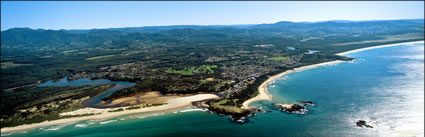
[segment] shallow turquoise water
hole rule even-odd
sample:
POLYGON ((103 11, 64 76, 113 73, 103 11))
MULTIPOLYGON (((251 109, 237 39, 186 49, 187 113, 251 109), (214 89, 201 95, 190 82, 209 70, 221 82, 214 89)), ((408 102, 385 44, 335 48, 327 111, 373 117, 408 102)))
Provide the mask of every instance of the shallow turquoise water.
POLYGON ((64 125, 39 128, 25 132, 13 133, 8 136, 38 136, 42 137, 55 136, 257 136, 374 136, 423 136, 424 130, 424 44, 398 46, 369 50, 350 54, 348 55, 359 59, 354 61, 320 67, 290 74, 281 78, 274 83, 270 85, 268 89, 275 103, 294 103, 298 100, 310 100, 316 103, 316 107, 310 107, 307 115, 301 115, 289 114, 271 109, 271 103, 266 101, 257 102, 253 105, 264 107, 272 112, 260 113, 256 116, 251 118, 248 124, 240 124, 232 123, 228 118, 208 113, 198 109, 187 108, 183 110, 174 110, 169 112, 159 113, 134 114, 100 121, 85 121, 64 125), (375 128, 359 128, 355 126, 355 121, 361 119, 365 120, 375 128))

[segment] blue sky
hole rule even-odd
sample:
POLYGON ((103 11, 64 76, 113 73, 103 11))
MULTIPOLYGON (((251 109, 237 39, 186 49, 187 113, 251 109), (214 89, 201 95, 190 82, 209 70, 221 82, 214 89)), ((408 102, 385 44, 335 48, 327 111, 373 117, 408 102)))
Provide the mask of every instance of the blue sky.
POLYGON ((107 2, 103 1, 79 2, 23 2, 1 1, 1 30, 17 27, 27 27, 36 29, 40 28, 45 29, 82 29, 128 27, 174 25, 213 25, 246 24, 273 23, 280 21, 314 21, 337 20, 370 20, 393 19, 424 19, 424 1, 394 2, 376 2, 368 1, 360 2, 350 1, 328 2, 291 2, 287 1, 273 2, 272 1, 264 2, 259 1, 255 2, 244 1, 236 2, 216 2, 210 1, 206 2, 194 1, 166 2, 149 2, 145 1, 131 2, 119 2, 115 1, 107 2))

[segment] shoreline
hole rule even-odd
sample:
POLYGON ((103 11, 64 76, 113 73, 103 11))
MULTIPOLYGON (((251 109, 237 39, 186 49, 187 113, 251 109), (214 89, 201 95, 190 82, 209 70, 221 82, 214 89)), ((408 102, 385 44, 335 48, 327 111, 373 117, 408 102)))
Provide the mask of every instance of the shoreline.
MULTIPOLYGON (((155 106, 131 110, 127 110, 116 112, 106 112, 111 109, 109 109, 83 108, 89 110, 101 110, 105 113, 103 113, 96 115, 78 117, 68 118, 50 121, 46 121, 39 123, 21 125, 13 127, 9 127, 1 128, 1 134, 18 131, 22 131, 36 128, 41 127, 70 123, 82 121, 87 120, 95 120, 106 119, 125 115, 138 113, 149 112, 155 112, 166 111, 185 107, 190 106, 192 102, 204 100, 208 99, 219 98, 216 94, 198 94, 196 95, 173 98, 167 100, 168 104, 163 105, 159 106, 155 106)), ((267 90, 267 86, 272 82, 285 75, 295 72, 297 72, 321 66, 335 64, 345 62, 340 60, 335 60, 333 61, 325 62, 304 66, 298 67, 291 70, 287 70, 276 75, 270 77, 258 87, 259 94, 258 95, 243 102, 242 108, 246 109, 250 108, 249 105, 253 102, 262 100, 266 100, 271 101, 272 97, 267 90)), ((404 44, 424 43, 423 39, 422 41, 407 42, 391 44, 381 45, 356 49, 335 54, 340 56, 361 51, 373 49, 386 47, 397 46, 404 44)), ((123 109, 127 107, 125 107, 118 107, 123 109)), ((117 107, 113 109, 118 109, 117 107)))
POLYGON ((250 104, 253 102, 264 100, 272 101, 271 100, 271 96, 268 92, 267 87, 270 83, 285 75, 292 73, 314 68, 321 66, 335 64, 340 63, 345 61, 337 60, 333 60, 335 61, 324 62, 316 64, 309 65, 295 68, 291 70, 287 70, 276 75, 270 77, 264 82, 260 85, 258 89, 260 94, 244 102, 242 107, 248 109, 250 104))
MULTIPOLYGON (((270 83, 285 75, 295 72, 301 71, 326 65, 335 64, 344 62, 346 61, 336 60, 335 61, 323 62, 321 63, 304 66, 298 67, 291 70, 287 70, 276 75, 270 77, 258 87, 259 94, 258 95, 243 102, 242 108, 248 109, 250 104, 257 101, 267 100, 270 101, 272 100, 271 96, 273 96, 268 93, 267 87, 270 83)), ((343 56, 352 53, 368 50, 374 49, 387 47, 398 46, 405 44, 409 44, 424 43, 423 39, 422 41, 405 42, 399 43, 390 44, 373 46, 372 47, 368 47, 356 49, 338 53, 334 54, 336 55, 343 56)))
MULTIPOLYGON (((69 123, 77 122, 87 120, 98 120, 111 118, 130 114, 140 113, 147 112, 152 112, 165 111, 182 108, 192 105, 190 104, 195 101, 199 101, 208 99, 219 98, 217 95, 213 94, 197 94, 197 95, 181 97, 169 99, 167 100, 167 104, 159 106, 155 106, 137 109, 127 110, 116 112, 108 112, 109 109, 84 108, 83 109, 90 111, 102 111, 103 113, 96 115, 87 116, 79 117, 67 118, 56 120, 50 121, 46 121, 39 123, 27 124, 13 127, 9 127, 1 128, 1 134, 18 131, 22 131, 36 128, 69 123)), ((119 107, 124 109, 127 107, 119 107)), ((77 111, 82 110, 80 109, 78 110, 74 110, 77 111)), ((115 109, 120 109, 118 108, 112 108, 115 109)))
POLYGON ((340 56, 352 53, 368 50, 380 48, 389 47, 395 46, 399 46, 403 44, 409 44, 424 43, 424 40, 420 41, 416 41, 408 42, 397 43, 391 44, 381 45, 369 47, 361 48, 347 51, 338 53, 334 54, 336 55, 340 55, 340 56))

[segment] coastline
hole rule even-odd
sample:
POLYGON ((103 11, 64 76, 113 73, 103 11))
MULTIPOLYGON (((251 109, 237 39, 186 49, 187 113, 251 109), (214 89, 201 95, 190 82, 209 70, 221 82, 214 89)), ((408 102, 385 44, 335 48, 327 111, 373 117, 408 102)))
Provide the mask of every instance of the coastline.
POLYGON ((267 87, 270 83, 285 75, 295 72, 301 71, 309 69, 314 68, 325 65, 337 64, 338 63, 345 62, 340 60, 334 60, 336 61, 323 62, 321 63, 304 66, 285 71, 278 74, 270 77, 264 82, 260 85, 258 89, 259 93, 260 94, 244 102, 242 107, 248 109, 250 104, 253 102, 264 100, 272 101, 271 100, 271 96, 268 92, 267 87))
MULTIPOLYGON (((181 108, 183 108, 191 105, 192 102, 197 101, 208 99, 218 98, 218 96, 214 94, 197 94, 197 95, 168 99, 167 104, 159 106, 155 106, 144 108, 130 110, 126 110, 117 112, 108 112, 108 110, 113 110, 111 109, 105 109, 87 108, 83 108, 87 111, 101 111, 101 114, 96 115, 79 117, 59 119, 60 120, 46 121, 39 123, 27 124, 14 127, 11 127, 1 128, 1 132, 2 134, 10 132, 27 130, 36 128, 41 127, 63 124, 77 122, 87 120, 98 120, 116 117, 119 116, 138 113, 147 112, 165 111, 170 110, 181 108)), ((122 108, 127 108, 125 107, 119 107, 122 108)), ((116 109, 120 109, 118 108, 113 108, 116 109)), ((82 110, 78 110, 76 111, 80 111, 82 110)))
POLYGON ((409 44, 424 43, 423 39, 422 41, 405 42, 399 43, 390 44, 382 45, 375 46, 362 48, 358 49, 351 50, 335 54, 335 55, 339 55, 341 56, 346 55, 352 53, 368 50, 374 49, 387 47, 398 46, 404 44, 409 44))
MULTIPOLYGON (((316 64, 299 67, 279 73, 279 74, 269 77, 266 81, 261 84, 258 89, 259 93, 258 95, 243 102, 242 108, 248 109, 250 104, 257 101, 266 100, 271 101, 271 95, 267 92, 267 87, 270 83, 283 76, 289 74, 293 72, 301 71, 326 65, 335 64, 345 62, 340 60, 336 60, 334 61, 324 62, 316 64)), ((343 56, 352 53, 368 50, 374 49, 387 47, 398 46, 405 44, 409 44, 424 43, 423 39, 422 41, 419 41, 407 42, 390 44, 373 46, 372 47, 368 47, 357 49, 347 51, 338 53, 334 54, 336 55, 343 56)))
MULTIPOLYGON (((107 112, 108 109, 101 109, 103 110, 101 114, 97 115, 78 117, 61 119, 57 120, 50 121, 46 121, 39 123, 30 124, 22 125, 14 127, 10 127, 2 128, 1 131, 2 134, 17 131, 21 131, 41 127, 63 124, 82 121, 87 120, 95 120, 111 118, 119 116, 138 113, 149 112, 165 111, 170 110, 187 107, 186 106, 191 106, 191 102, 203 100, 208 99, 218 98, 218 96, 213 94, 199 94, 191 96, 173 98, 167 100, 168 104, 163 105, 131 110, 126 110, 118 112, 107 112)), ((243 102, 242 108, 248 109, 250 104, 253 102, 263 100, 267 100, 271 101, 272 97, 267 90, 267 86, 272 82, 283 76, 291 73, 305 70, 325 65, 335 64, 340 63, 345 61, 336 60, 332 61, 315 64, 300 67, 285 71, 278 74, 270 77, 258 87, 259 94, 258 95, 243 102)), ((412 42, 407 42, 375 46, 351 50, 335 54, 338 55, 344 55, 356 52, 373 49, 386 47, 397 46, 404 44, 421 43, 425 41, 416 41, 412 42)), ((84 108, 90 111, 93 110, 100 110, 93 108, 84 108)), ((126 108, 125 106, 120 108, 126 108)))

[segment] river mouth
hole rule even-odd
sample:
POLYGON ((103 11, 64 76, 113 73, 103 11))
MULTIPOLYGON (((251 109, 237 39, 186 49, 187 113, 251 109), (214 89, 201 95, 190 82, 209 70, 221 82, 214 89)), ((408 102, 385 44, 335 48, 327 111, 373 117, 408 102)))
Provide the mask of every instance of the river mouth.
POLYGON ((90 85, 94 86, 108 84, 114 84, 116 85, 111 88, 110 88, 105 92, 99 94, 89 99, 88 99, 81 103, 82 106, 93 108, 112 108, 116 106, 104 106, 105 102, 101 100, 106 97, 119 90, 131 87, 137 84, 133 82, 121 81, 112 81, 108 79, 97 79, 93 80, 86 78, 79 79, 75 80, 69 80, 65 77, 61 79, 59 81, 55 82, 51 80, 44 83, 38 84, 37 87, 54 86, 59 86, 57 87, 64 86, 81 86, 90 85))

